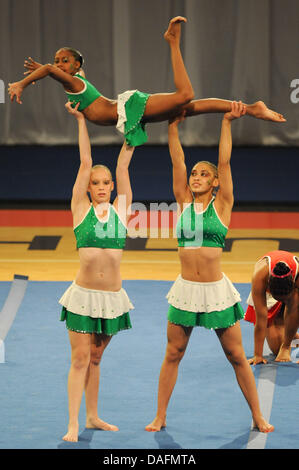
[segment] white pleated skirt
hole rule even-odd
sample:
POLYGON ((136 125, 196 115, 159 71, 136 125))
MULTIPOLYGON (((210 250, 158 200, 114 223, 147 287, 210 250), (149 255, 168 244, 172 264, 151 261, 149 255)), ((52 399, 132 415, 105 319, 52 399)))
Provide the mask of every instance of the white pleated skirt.
POLYGON ((61 297, 59 303, 67 309, 70 312, 84 316, 88 316, 92 318, 96 318, 111 319, 116 318, 133 309, 134 307, 129 298, 126 292, 122 287, 118 292, 111 291, 95 290, 82 287, 73 282, 61 297))

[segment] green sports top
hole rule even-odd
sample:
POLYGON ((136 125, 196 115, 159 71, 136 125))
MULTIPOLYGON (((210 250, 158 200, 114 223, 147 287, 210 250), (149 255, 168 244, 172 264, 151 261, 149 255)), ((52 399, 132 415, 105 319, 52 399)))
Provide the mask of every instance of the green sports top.
POLYGON ((120 219, 113 205, 109 204, 108 213, 109 211, 108 219, 103 223, 97 216, 93 205, 92 204, 88 212, 80 224, 74 228, 74 232, 77 243, 77 248, 86 247, 108 248, 123 249, 126 242, 127 229, 120 219))
POLYGON ((66 92, 68 99, 72 104, 73 109, 79 101, 80 103, 78 110, 81 111, 87 107, 101 95, 101 93, 84 77, 77 73, 74 76, 82 80, 84 84, 84 88, 81 92, 75 93, 66 92))
POLYGON ((214 197, 210 202, 205 210, 199 213, 195 212, 194 205, 194 201, 189 204, 182 212, 177 222, 176 231, 179 247, 220 247, 224 249, 225 239, 228 229, 220 220, 214 206, 214 197))

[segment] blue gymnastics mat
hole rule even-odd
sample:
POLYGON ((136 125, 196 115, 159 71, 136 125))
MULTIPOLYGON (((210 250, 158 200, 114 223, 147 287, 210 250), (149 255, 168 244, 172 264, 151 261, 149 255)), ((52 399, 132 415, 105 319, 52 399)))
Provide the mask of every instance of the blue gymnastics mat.
MULTIPOLYGON (((237 384, 233 370, 224 355, 215 333, 201 328, 194 329, 188 348, 180 368, 177 384, 168 409, 167 428, 158 433, 148 433, 143 429, 155 417, 159 371, 166 348, 167 301, 165 297, 172 283, 165 281, 124 281, 123 285, 136 308, 131 313, 133 329, 119 333, 112 340, 104 355, 101 367, 99 414, 101 418, 119 426, 119 433, 85 429, 85 406, 83 397, 80 415, 79 443, 70 444, 61 440, 67 429, 67 379, 70 363, 70 348, 65 324, 59 321, 60 311, 58 300, 70 282, 43 282, 29 281, 25 296, 5 341, 5 362, 0 365, 0 418, 1 422, 0 449, 220 449, 246 449, 250 433, 251 417, 247 404, 237 384)), ((275 425, 275 431, 267 436, 264 449, 299 449, 298 424, 299 419, 298 392, 299 364, 278 364, 270 423, 275 425)), ((248 358, 253 354, 253 326, 242 320, 243 345, 248 358)), ((0 309, 7 297, 10 287, 10 282, 0 282, 0 309)), ((235 284, 241 294, 244 309, 250 284, 235 284)), ((262 365, 257 366, 252 368, 257 382, 262 365)))

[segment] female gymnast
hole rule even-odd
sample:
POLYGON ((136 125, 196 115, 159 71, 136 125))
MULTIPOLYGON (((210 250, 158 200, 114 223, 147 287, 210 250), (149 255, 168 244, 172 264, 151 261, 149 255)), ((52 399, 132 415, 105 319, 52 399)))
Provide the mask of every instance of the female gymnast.
MULTIPOLYGON (((184 108, 186 116, 193 116, 204 113, 227 112, 231 110, 231 101, 213 98, 198 100, 193 100, 194 94, 192 86, 185 68, 180 49, 181 22, 186 22, 186 18, 178 16, 172 19, 164 36, 170 47, 173 72, 176 91, 172 93, 152 94, 143 93, 136 90, 124 92, 118 96, 118 100, 112 100, 105 97, 91 84, 87 80, 81 70, 83 59, 79 52, 69 48, 62 48, 56 52, 54 64, 41 65, 30 59, 25 62, 25 66, 30 74, 21 81, 9 84, 8 91, 12 102, 15 96, 17 103, 22 103, 21 98, 24 89, 30 84, 49 76, 61 83, 70 101, 76 103, 80 102, 79 111, 82 111, 86 119, 98 125, 116 125, 117 129, 124 134, 128 145, 133 146, 141 145, 147 141, 147 135, 145 129, 145 123, 168 120, 172 117, 181 113, 184 108)), ((247 114, 257 118, 279 122, 285 121, 282 115, 271 110, 261 101, 247 105, 247 114)))
POLYGON ((248 306, 245 315, 245 320, 255 324, 254 333, 254 357, 249 360, 250 364, 268 363, 263 357, 263 346, 266 337, 269 346, 274 355, 277 356, 275 360, 279 362, 291 361, 290 355, 291 343, 294 338, 299 339, 297 332, 299 325, 299 295, 298 291, 299 285, 299 262, 297 257, 287 251, 275 250, 266 254, 256 263, 252 279, 251 291, 247 300, 248 306))
POLYGON ((200 326, 215 330, 225 354, 233 366, 238 383, 250 407, 254 425, 262 432, 272 432, 275 428, 266 422, 261 413, 254 377, 245 355, 242 344, 241 330, 239 320, 245 315, 239 302, 241 297, 231 282, 221 270, 221 255, 230 220, 233 203, 233 185, 230 164, 232 146, 231 121, 246 114, 246 106, 240 102, 233 102, 230 112, 224 114, 220 135, 218 168, 210 162, 200 161, 193 167, 188 184, 184 153, 179 139, 178 124, 181 119, 177 118, 169 122, 169 147, 173 168, 173 190, 180 212, 176 228, 181 266, 181 272, 167 295, 169 305, 167 335, 168 340, 165 357, 160 372, 158 395, 158 405, 156 417, 145 429, 149 431, 159 431, 166 426, 166 413, 168 404, 176 382, 179 364, 184 355, 193 327, 200 326), (212 195, 217 187, 220 187, 215 197, 212 195))
POLYGON ((101 420, 98 416, 97 406, 100 370, 99 365, 104 351, 115 334, 121 330, 131 328, 129 310, 134 308, 122 286, 120 267, 122 252, 126 240, 127 210, 132 200, 132 194, 128 169, 134 149, 124 142, 118 158, 116 170, 117 198, 110 204, 111 193, 114 187, 110 170, 102 165, 92 166, 92 161, 89 137, 84 116, 78 109, 78 104, 74 109, 67 103, 67 110, 76 117, 78 123, 80 158, 80 166, 73 190, 71 205, 76 241, 79 254, 80 266, 75 280, 59 300, 62 305, 61 321, 66 321, 71 347, 71 365, 68 380, 69 420, 68 430, 63 440, 74 442, 78 441, 78 417, 82 396, 85 388, 86 410, 86 427, 114 431, 118 431, 117 427, 101 420))

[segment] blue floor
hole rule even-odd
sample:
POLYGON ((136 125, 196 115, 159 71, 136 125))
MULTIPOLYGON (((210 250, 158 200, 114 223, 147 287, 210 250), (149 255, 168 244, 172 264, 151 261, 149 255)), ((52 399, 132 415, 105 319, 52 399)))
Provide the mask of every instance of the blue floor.
MULTIPOLYGON (((237 384, 232 368, 224 356, 216 335, 204 329, 194 329, 188 349, 182 362, 176 387, 168 409, 167 428, 159 433, 146 433, 143 427, 153 420, 156 409, 158 376, 166 345, 166 321, 167 303, 165 296, 172 282, 163 281, 125 281, 123 285, 135 306, 131 314, 133 329, 121 332, 112 340, 104 356, 101 368, 99 414, 105 420, 119 426, 120 432, 106 432, 85 429, 85 407, 83 399, 80 415, 79 442, 75 444, 65 443, 61 439, 67 428, 67 379, 70 362, 70 349, 65 324, 59 321, 60 312, 58 300, 70 282, 38 282, 30 281, 23 301, 5 341, 5 363, 0 364, 0 420, 1 424, 0 449, 218 449, 246 449, 250 431, 251 415, 237 384)), ((278 365, 271 419, 276 431, 267 436, 265 449, 299 449, 298 423, 299 419, 298 394, 299 365, 288 363, 278 365)), ((243 345, 248 358, 253 354, 253 327, 242 320, 243 345)), ((10 282, 0 282, 0 310, 8 294, 10 287, 10 282)), ((249 289, 249 284, 235 284, 241 294, 244 308, 249 289)), ((261 365, 253 368, 257 381, 261 365)))

